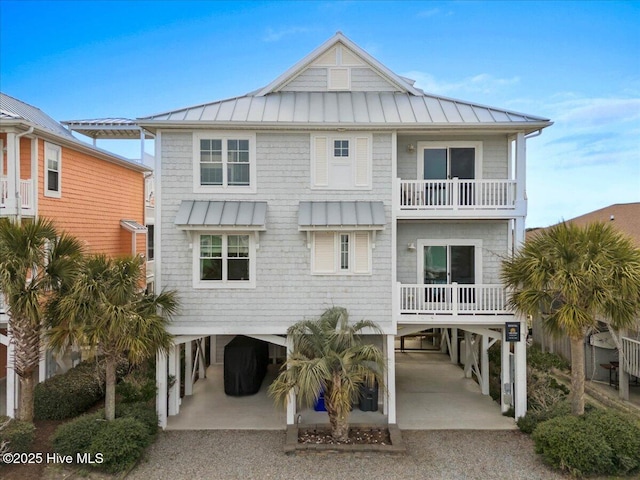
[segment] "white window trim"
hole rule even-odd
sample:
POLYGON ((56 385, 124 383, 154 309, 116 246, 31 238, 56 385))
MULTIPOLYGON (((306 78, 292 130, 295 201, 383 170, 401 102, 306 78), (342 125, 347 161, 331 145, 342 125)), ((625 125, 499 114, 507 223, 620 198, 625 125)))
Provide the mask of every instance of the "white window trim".
POLYGON ((475 148, 476 153, 474 165, 475 170, 474 175, 475 176, 474 180, 478 180, 482 179, 483 151, 483 141, 424 141, 422 142, 417 142, 417 149, 416 153, 417 157, 417 179, 423 179, 424 171, 423 153, 424 149, 447 148, 475 148))
POLYGON ((355 237, 356 233, 362 233, 364 230, 333 230, 329 231, 323 230, 318 230, 311 233, 312 238, 311 247, 311 274, 315 276, 372 276, 373 250, 373 244, 372 233, 368 230, 368 259, 367 272, 356 272, 357 261, 356 256, 356 244, 355 237), (316 271, 315 258, 315 251, 316 233, 333 233, 334 237, 334 267, 332 272, 320 272, 316 271), (349 235, 349 269, 341 270, 341 254, 340 243, 342 235, 349 235))
POLYGON ((44 156, 43 154, 44 162, 43 160, 44 167, 44 190, 43 195, 46 197, 57 198, 61 198, 62 192, 62 150, 61 146, 57 145, 48 142, 44 142, 44 156), (49 148, 58 152, 58 191, 50 191, 48 187, 48 157, 47 155, 49 148))
MULTIPOLYGON (((228 194, 239 193, 256 193, 257 189, 256 168, 256 136, 254 133, 226 131, 204 131, 193 133, 193 189, 194 193, 224 193, 228 194), (249 140, 249 147, 250 183, 248 186, 226 185, 200 185, 200 140, 205 140, 212 139, 221 139, 224 145, 227 140, 249 140)), ((226 171, 226 159, 223 154, 223 171, 226 171)))
MULTIPOLYGON (((198 289, 256 289, 256 252, 257 252, 255 235, 255 231, 227 231, 223 232, 213 231, 199 231, 192 234, 192 254, 193 260, 192 264, 193 284, 193 288, 198 289), (200 280, 200 235, 216 235, 226 237, 230 235, 249 235, 249 281, 209 280, 200 280)), ((223 265, 228 257, 226 256, 228 251, 225 246, 223 248, 223 265)), ((223 246, 228 244, 223 240, 223 246)))
POLYGON ((482 260, 483 252, 482 247, 483 241, 480 239, 454 239, 449 238, 445 239, 418 239, 416 243, 417 245, 417 284, 424 284, 424 246, 475 246, 474 263, 476 284, 483 284, 482 260))
POLYGON ((373 176, 373 134, 358 134, 354 133, 337 135, 325 134, 310 134, 310 146, 311 158, 310 169, 311 177, 310 182, 311 186, 311 190, 336 191, 371 191, 373 188, 372 180, 373 176), (352 163, 352 186, 339 188, 330 185, 331 174, 330 167, 330 163, 333 158, 344 159, 348 158, 352 163), (316 155, 315 144, 317 138, 325 138, 327 143, 327 185, 317 183, 315 172, 316 172, 316 155), (367 183, 359 185, 357 183, 356 152, 357 138, 367 138, 367 159, 368 163, 367 174, 367 183), (335 140, 349 140, 349 157, 333 157, 335 140))

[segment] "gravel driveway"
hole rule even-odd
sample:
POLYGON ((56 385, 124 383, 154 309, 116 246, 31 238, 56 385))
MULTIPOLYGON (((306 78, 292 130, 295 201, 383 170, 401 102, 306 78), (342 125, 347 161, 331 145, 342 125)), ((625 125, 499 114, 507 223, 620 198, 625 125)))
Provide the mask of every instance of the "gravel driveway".
POLYGON ((288 456, 283 453, 284 431, 211 431, 167 431, 160 434, 156 442, 148 451, 146 456, 127 478, 144 480, 167 479, 283 479, 289 480, 336 479, 390 480, 397 479, 432 479, 436 480, 459 479, 469 480, 504 479, 550 480, 566 478, 545 466, 534 452, 531 439, 518 431, 402 431, 408 454, 404 456, 372 454, 308 454, 300 456, 288 456))

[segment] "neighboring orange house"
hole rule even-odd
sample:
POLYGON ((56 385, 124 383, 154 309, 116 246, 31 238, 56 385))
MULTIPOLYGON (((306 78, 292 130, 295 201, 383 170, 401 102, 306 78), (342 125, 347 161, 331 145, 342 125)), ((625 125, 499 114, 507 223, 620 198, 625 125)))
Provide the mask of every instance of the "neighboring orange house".
MULTIPOLYGON (((75 138, 69 130, 37 108, 0 92, 0 212, 0 216, 19 218, 23 221, 40 217, 51 219, 59 230, 68 232, 82 241, 87 253, 102 253, 112 256, 135 254, 146 255, 145 198, 145 174, 151 171, 148 167, 97 148, 75 138)), ((0 303, 0 378, 5 377, 7 357, 7 317, 0 303)), ((8 393, 7 404, 10 410, 11 404, 8 393)), ((50 375, 41 370, 41 377, 50 375)))

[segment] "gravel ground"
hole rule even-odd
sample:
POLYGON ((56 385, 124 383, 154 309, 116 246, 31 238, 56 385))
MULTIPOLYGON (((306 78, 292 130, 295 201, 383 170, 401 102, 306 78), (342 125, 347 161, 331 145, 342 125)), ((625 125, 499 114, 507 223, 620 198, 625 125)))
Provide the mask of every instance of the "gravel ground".
POLYGON ((350 479, 385 480, 402 479, 467 480, 506 479, 549 480, 566 478, 545 466, 534 452, 531 439, 518 431, 402 431, 408 454, 404 456, 362 453, 358 454, 313 453, 300 456, 288 456, 283 453, 284 432, 274 431, 169 431, 162 433, 137 467, 128 475, 127 479, 153 480, 158 479, 292 479, 350 479))

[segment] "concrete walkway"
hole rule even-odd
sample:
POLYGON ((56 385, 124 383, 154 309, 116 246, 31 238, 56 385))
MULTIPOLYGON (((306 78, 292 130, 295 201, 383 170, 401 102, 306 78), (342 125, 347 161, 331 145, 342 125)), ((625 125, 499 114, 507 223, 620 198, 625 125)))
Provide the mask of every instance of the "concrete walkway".
MULTIPOLYGON (((487 429, 508 430, 516 428, 514 420, 501 415, 499 405, 480 393, 479 385, 473 380, 464 378, 462 368, 449 363, 449 357, 438 352, 396 353, 396 375, 397 423, 401 429, 431 430, 440 429, 487 429)), ((183 398, 179 415, 169 417, 166 430, 207 430, 230 429, 263 430, 282 430, 287 426, 284 408, 276 408, 266 393, 268 386, 277 374, 278 366, 271 365, 260 390, 255 396, 231 397, 224 394, 222 365, 212 365, 207 370, 207 378, 196 382, 192 396, 183 398)), ((386 424, 386 416, 380 412, 363 412, 354 408, 350 418, 351 423, 386 424)), ((299 423, 304 424, 328 423, 326 412, 316 412, 308 409, 300 412, 299 423)))

